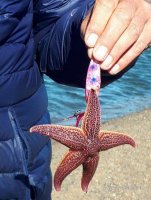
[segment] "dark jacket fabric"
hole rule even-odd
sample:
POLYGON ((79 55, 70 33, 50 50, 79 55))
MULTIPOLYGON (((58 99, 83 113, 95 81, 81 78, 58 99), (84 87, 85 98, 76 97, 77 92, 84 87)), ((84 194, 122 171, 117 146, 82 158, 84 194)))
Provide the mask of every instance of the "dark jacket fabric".
MULTIPOLYGON (((50 170, 51 150, 51 144, 48 138, 37 134, 29 134, 30 127, 36 124, 43 124, 50 123, 50 118, 47 109, 48 104, 47 95, 43 81, 42 73, 47 74, 48 76, 61 83, 80 87, 84 87, 86 72, 89 60, 86 54, 86 49, 80 35, 80 25, 86 14, 93 6, 94 1, 90 0, 6 0, 1 0, 0 3, 0 156, 1 160, 0 165, 0 200, 28 200, 32 199, 41 200, 49 200, 51 191, 51 174, 50 170)), ((105 86, 109 82, 109 78, 107 82, 103 81, 105 86)))
MULTIPOLYGON (((51 145, 49 139, 38 134, 30 134, 29 131, 30 127, 36 124, 41 124, 50 123, 50 118, 47 109, 48 102, 45 87, 43 83, 42 73, 50 74, 49 69, 54 67, 56 61, 60 56, 61 52, 44 52, 41 48, 41 41, 42 37, 47 38, 46 42, 50 40, 56 32, 60 32, 62 28, 61 24, 64 25, 69 19, 70 14, 75 12, 74 9, 79 9, 82 5, 81 1, 66 1, 26 0, 1 0, 0 3, 0 155, 1 159, 0 166, 0 200, 14 200, 12 199, 27 200, 33 199, 40 200, 46 200, 50 199, 51 187, 51 175, 50 171, 51 149, 51 145), (43 57, 50 59, 49 53, 51 53, 55 63, 39 64, 39 68, 35 60, 36 58, 39 63, 39 56, 42 60, 43 57), (37 49, 41 49, 41 51, 37 51, 37 49)), ((66 46, 61 47, 63 43, 62 38, 57 37, 56 46, 60 45, 61 51, 66 51, 66 46)), ((75 24, 80 26, 80 21, 83 17, 87 6, 83 6, 84 11, 81 10, 79 24, 75 24)), ((88 4, 88 1, 84 1, 84 5, 88 4)), ((48 48, 54 48, 50 44, 48 48)), ((69 53, 71 48, 67 47, 69 53)), ((58 67, 62 65, 61 60, 58 67)))
POLYGON ((29 135, 29 128, 35 124, 51 123, 50 122, 49 114, 47 110, 47 96, 42 77, 37 64, 34 60, 34 42, 32 25, 33 27, 33 2, 30 0, 1 0, 0 3, 0 156, 1 160, 0 165, 0 200, 12 199, 27 200, 31 199, 31 194, 37 196, 37 199, 50 199, 51 181, 51 174, 49 169, 51 152, 51 146, 48 138, 37 134, 29 135))

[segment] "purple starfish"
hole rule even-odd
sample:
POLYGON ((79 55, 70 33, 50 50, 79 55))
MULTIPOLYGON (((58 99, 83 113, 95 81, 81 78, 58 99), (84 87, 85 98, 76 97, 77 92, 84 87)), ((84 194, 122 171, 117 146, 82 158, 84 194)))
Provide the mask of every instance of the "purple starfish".
POLYGON ((114 147, 125 144, 129 144, 135 148, 135 143, 133 139, 126 135, 119 133, 107 131, 102 131, 100 128, 100 105, 98 97, 95 91, 91 89, 88 97, 88 101, 86 111, 83 118, 81 128, 74 127, 70 126, 52 125, 41 125, 35 126, 30 129, 30 132, 37 132, 46 135, 70 148, 68 152, 57 169, 54 178, 54 186, 57 191, 61 190, 61 184, 65 177, 80 165, 83 164, 83 174, 82 178, 81 185, 83 191, 87 192, 88 186, 96 170, 99 160, 99 152, 102 151, 107 150, 114 147))

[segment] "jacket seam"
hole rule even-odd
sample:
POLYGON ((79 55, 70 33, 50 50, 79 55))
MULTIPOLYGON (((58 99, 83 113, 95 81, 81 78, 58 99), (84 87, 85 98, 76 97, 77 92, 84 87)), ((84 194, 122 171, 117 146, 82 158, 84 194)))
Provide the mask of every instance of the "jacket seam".
POLYGON ((24 143, 24 138, 22 134, 21 136, 20 128, 16 115, 15 111, 13 107, 9 107, 8 112, 9 117, 12 125, 12 127, 14 131, 15 135, 14 139, 16 139, 17 144, 18 142, 19 147, 20 151, 21 149, 20 156, 22 162, 23 168, 22 167, 23 171, 23 175, 25 172, 25 175, 28 175, 27 164, 25 156, 23 149, 23 145, 21 141, 22 139, 24 143))
POLYGON ((4 74, 1 74, 0 77, 3 76, 10 76, 11 74, 11 76, 15 74, 16 73, 25 72, 31 70, 33 67, 34 69, 34 61, 31 66, 27 69, 13 72, 4 74))

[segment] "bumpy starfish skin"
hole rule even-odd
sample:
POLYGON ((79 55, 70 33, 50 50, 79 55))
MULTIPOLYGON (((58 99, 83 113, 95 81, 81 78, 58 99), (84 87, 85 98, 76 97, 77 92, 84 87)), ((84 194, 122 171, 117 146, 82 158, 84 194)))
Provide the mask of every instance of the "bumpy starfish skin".
POLYGON ((57 191, 61 190, 61 184, 65 177, 80 165, 83 164, 83 174, 82 178, 81 183, 82 190, 86 192, 89 184, 96 170, 99 160, 99 152, 105 150, 121 145, 125 144, 129 144, 135 148, 135 143, 133 139, 126 135, 114 132, 106 131, 100 131, 100 103, 95 91, 91 90, 89 95, 88 100, 86 111, 82 121, 82 125, 81 128, 73 127, 69 126, 53 125, 41 125, 35 126, 30 129, 31 132, 37 132, 46 135, 70 148, 68 153, 66 155, 57 169, 54 178, 54 186, 57 191))

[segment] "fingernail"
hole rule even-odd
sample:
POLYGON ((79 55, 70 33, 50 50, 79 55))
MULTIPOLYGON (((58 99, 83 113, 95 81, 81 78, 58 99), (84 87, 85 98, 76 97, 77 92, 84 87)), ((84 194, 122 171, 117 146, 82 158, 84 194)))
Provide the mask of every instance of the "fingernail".
POLYGON ((106 70, 110 68, 111 66, 111 62, 112 64, 113 59, 111 55, 107 56, 107 57, 101 65, 101 68, 106 70))
POLYGON ((98 47, 95 51, 94 49, 94 55, 95 59, 97 59, 99 61, 103 61, 107 55, 108 50, 107 47, 103 46, 98 47))
POLYGON ((114 65, 112 69, 110 70, 110 74, 114 74, 113 75, 118 73, 120 71, 120 67, 119 64, 115 64, 117 65, 114 65))
POLYGON ((94 33, 91 33, 87 40, 87 45, 88 45, 92 47, 94 46, 98 38, 98 35, 94 33))

